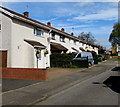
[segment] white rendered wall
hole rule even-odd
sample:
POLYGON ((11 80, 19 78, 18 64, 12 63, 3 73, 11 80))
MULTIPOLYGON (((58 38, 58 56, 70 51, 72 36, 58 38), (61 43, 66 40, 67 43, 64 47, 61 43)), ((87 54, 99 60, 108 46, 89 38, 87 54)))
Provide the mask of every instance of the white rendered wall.
MULTIPOLYGON (((44 45, 48 48, 48 43, 47 39, 49 35, 46 33, 45 32, 43 37, 39 37, 34 35, 34 26, 31 25, 18 20, 13 19, 15 20, 13 20, 12 35, 12 67, 19 67, 23 68, 21 67, 28 68, 34 68, 38 67, 36 65, 36 59, 37 61, 35 54, 35 49, 29 44, 24 41, 24 39, 31 40, 39 42, 44 45)), ((48 62, 47 64, 45 63, 50 61, 47 61, 46 60, 46 56, 45 58, 43 54, 44 54, 43 50, 42 49, 41 53, 42 57, 40 61, 39 59, 39 68, 47 68, 45 67, 50 66, 48 62)), ((49 60, 49 58, 47 58, 47 60, 49 60)))
POLYGON ((5 15, 0 13, 2 19, 0 20, 2 21, 1 24, 2 24, 1 29, 1 33, 0 37, 1 35, 0 39, 1 37, 0 45, 0 49, 3 50, 7 50, 7 67, 11 67, 11 36, 12 22, 11 18, 5 15))

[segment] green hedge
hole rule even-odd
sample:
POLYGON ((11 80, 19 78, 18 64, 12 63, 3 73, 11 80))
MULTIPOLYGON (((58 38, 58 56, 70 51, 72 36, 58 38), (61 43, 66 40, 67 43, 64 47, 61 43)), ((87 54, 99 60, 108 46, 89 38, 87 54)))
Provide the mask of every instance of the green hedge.
POLYGON ((56 67, 69 68, 77 68, 84 67, 88 67, 88 61, 87 60, 83 61, 73 61, 74 55, 69 53, 70 54, 63 54, 57 53, 53 53, 52 55, 51 53, 50 60, 51 67, 56 67))
POLYGON ((103 58, 102 57, 98 57, 98 62, 102 62, 103 60, 103 58))
POLYGON ((73 60, 73 64, 72 62, 73 66, 77 66, 79 68, 88 68, 89 66, 88 60, 73 60))

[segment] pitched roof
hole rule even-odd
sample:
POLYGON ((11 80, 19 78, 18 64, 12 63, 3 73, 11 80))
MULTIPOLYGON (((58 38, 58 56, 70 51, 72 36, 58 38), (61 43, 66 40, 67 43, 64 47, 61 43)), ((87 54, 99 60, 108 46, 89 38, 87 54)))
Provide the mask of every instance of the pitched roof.
POLYGON ((54 30, 52 31, 57 31, 58 33, 62 33, 64 35, 72 38, 75 39, 80 40, 78 38, 74 36, 62 31, 55 28, 47 25, 35 20, 28 17, 26 17, 23 15, 15 12, 6 8, 2 7, 1 8, 13 14, 14 15, 16 15, 25 19, 33 22, 48 28, 49 29, 54 30))
MULTIPOLYGON (((95 47, 97 47, 97 46, 86 42, 72 35, 57 29, 53 27, 47 25, 35 20, 25 16, 21 14, 15 12, 4 7, 1 7, 0 5, 0 9, 1 8, 10 13, 14 15, 16 15, 14 16, 12 17, 16 18, 15 16, 18 16, 21 17, 21 20, 24 19, 28 21, 30 21, 37 24, 42 26, 46 28, 47 29, 52 30, 63 35, 68 37, 79 41, 83 43, 91 45, 95 47)), ((1 11, 4 13, 6 12, 1 11)), ((8 15, 10 15, 9 13, 8 15)))

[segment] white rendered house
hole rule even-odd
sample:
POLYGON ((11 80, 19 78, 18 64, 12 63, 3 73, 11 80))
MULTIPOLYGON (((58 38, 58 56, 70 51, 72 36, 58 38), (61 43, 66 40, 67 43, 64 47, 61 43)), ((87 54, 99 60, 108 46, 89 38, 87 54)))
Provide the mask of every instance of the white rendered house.
POLYGON ((90 44, 85 44, 87 43, 83 42, 72 34, 69 34, 65 32, 63 28, 61 30, 51 27, 51 23, 46 24, 48 25, 39 22, 30 18, 29 18, 28 14, 29 16, 28 12, 24 12, 24 16, 8 9, 2 7, 0 8, 1 20, 1 24, 0 51, 3 55, 3 59, 2 60, 4 65, 2 67, 24 68, 45 68, 50 67, 50 54, 53 52, 64 52, 68 53, 85 51, 89 50, 91 51, 95 51, 98 55, 98 49, 97 47, 90 44), (37 52, 37 56, 36 54, 37 52))

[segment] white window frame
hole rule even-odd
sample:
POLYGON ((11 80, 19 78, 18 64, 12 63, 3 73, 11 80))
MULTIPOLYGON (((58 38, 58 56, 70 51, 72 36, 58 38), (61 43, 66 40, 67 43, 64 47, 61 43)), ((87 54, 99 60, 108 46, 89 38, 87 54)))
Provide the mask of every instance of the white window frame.
POLYGON ((44 36, 44 30, 36 27, 34 27, 34 33, 35 35, 40 37, 44 36), (39 35, 37 32, 37 31, 41 32, 39 35))
POLYGON ((65 36, 60 35, 60 42, 65 42, 65 36))

